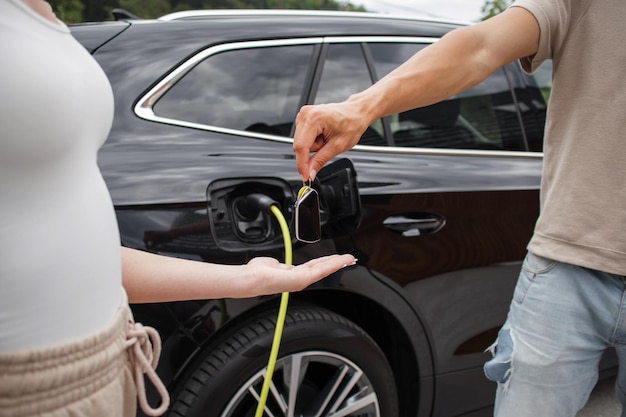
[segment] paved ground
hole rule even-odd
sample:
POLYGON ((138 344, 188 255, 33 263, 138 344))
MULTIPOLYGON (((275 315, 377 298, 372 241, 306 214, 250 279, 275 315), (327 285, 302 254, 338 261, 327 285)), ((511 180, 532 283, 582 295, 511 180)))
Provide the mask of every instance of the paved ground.
POLYGON ((591 396, 589 401, 585 408, 578 413, 576 417, 619 417, 621 410, 619 403, 615 398, 614 391, 615 378, 611 378, 606 380, 599 382, 591 396))

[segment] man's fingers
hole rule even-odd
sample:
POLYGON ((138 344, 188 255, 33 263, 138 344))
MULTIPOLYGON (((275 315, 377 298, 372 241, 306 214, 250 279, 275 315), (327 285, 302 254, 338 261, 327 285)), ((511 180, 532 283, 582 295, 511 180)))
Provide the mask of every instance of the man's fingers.
POLYGON ((326 146, 317 151, 309 160, 309 168, 308 175, 309 179, 314 180, 317 174, 324 166, 329 160, 333 158, 336 154, 329 150, 328 144, 326 146))
POLYGON ((293 150, 296 158, 296 167, 304 182, 308 179, 310 170, 309 159, 310 153, 315 151, 315 143, 321 132, 319 132, 315 124, 310 122, 308 115, 312 106, 303 106, 297 114, 295 122, 296 126, 294 134, 293 150))
POLYGON ((302 107, 297 116, 293 147, 296 158, 296 167, 303 180, 313 179, 325 164, 338 155, 352 148, 358 141, 362 133, 367 127, 360 119, 348 113, 338 104, 327 104, 323 105, 312 105, 302 107))
POLYGON ((309 166, 309 162, 310 148, 304 146, 294 141, 293 149, 296 159, 296 166, 297 170, 301 176, 303 181, 308 180, 310 170, 309 166))

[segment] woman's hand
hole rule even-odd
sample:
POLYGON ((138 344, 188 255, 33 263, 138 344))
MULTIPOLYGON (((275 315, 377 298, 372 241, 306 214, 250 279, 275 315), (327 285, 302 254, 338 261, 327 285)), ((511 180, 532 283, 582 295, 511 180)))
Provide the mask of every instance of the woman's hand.
POLYGON ((250 293, 242 296, 248 297, 286 292, 299 291, 327 276, 345 267, 353 265, 357 262, 352 255, 330 255, 310 260, 303 264, 295 266, 281 263, 275 259, 267 257, 254 258, 245 265, 244 276, 250 275, 250 280, 244 286, 242 282, 242 288, 250 288, 250 293))

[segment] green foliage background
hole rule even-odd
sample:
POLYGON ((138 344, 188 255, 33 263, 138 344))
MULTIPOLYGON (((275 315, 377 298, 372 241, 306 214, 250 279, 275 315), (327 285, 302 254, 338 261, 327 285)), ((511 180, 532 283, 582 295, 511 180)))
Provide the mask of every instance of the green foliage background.
POLYGON ((512 0, 486 0, 481 10, 483 14, 482 20, 484 20, 494 16, 503 11, 512 3, 512 0))
MULTIPOLYGON (((354 5, 349 1, 321 0, 47 0, 52 6, 58 18, 67 23, 74 23, 95 21, 112 20, 112 9, 117 8, 122 8, 142 18, 155 18, 174 11, 197 9, 281 9, 367 11, 363 6, 354 5)), ((483 14, 483 20, 493 16, 504 10, 513 0, 485 0, 482 10, 483 14)), ((358 4, 358 0, 353 1, 358 4)))
POLYGON ((320 10, 367 11, 364 7, 354 5, 345 1, 323 0, 48 0, 59 19, 67 23, 113 20, 111 11, 115 8, 122 8, 142 18, 155 18, 174 11, 197 9, 293 9, 320 10))

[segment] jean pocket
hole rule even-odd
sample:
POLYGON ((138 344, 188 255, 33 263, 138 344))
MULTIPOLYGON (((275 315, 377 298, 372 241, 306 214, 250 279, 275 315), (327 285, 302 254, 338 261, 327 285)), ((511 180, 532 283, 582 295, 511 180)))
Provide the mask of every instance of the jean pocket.
POLYGON ((523 270, 532 274, 537 275, 542 274, 548 272, 558 264, 558 262, 532 253, 528 252, 524 260, 522 267, 523 270))
POLYGON ((512 366, 513 346, 513 341, 510 328, 502 328, 499 332, 496 342, 487 350, 492 353, 492 358, 484 364, 483 370, 488 380, 502 384, 506 384, 510 378, 512 366))
POLYGON ((537 276, 549 272, 559 263, 557 262, 528 252, 522 265, 522 269, 514 292, 513 299, 517 303, 521 304, 524 300, 530 288, 536 281, 537 276))

